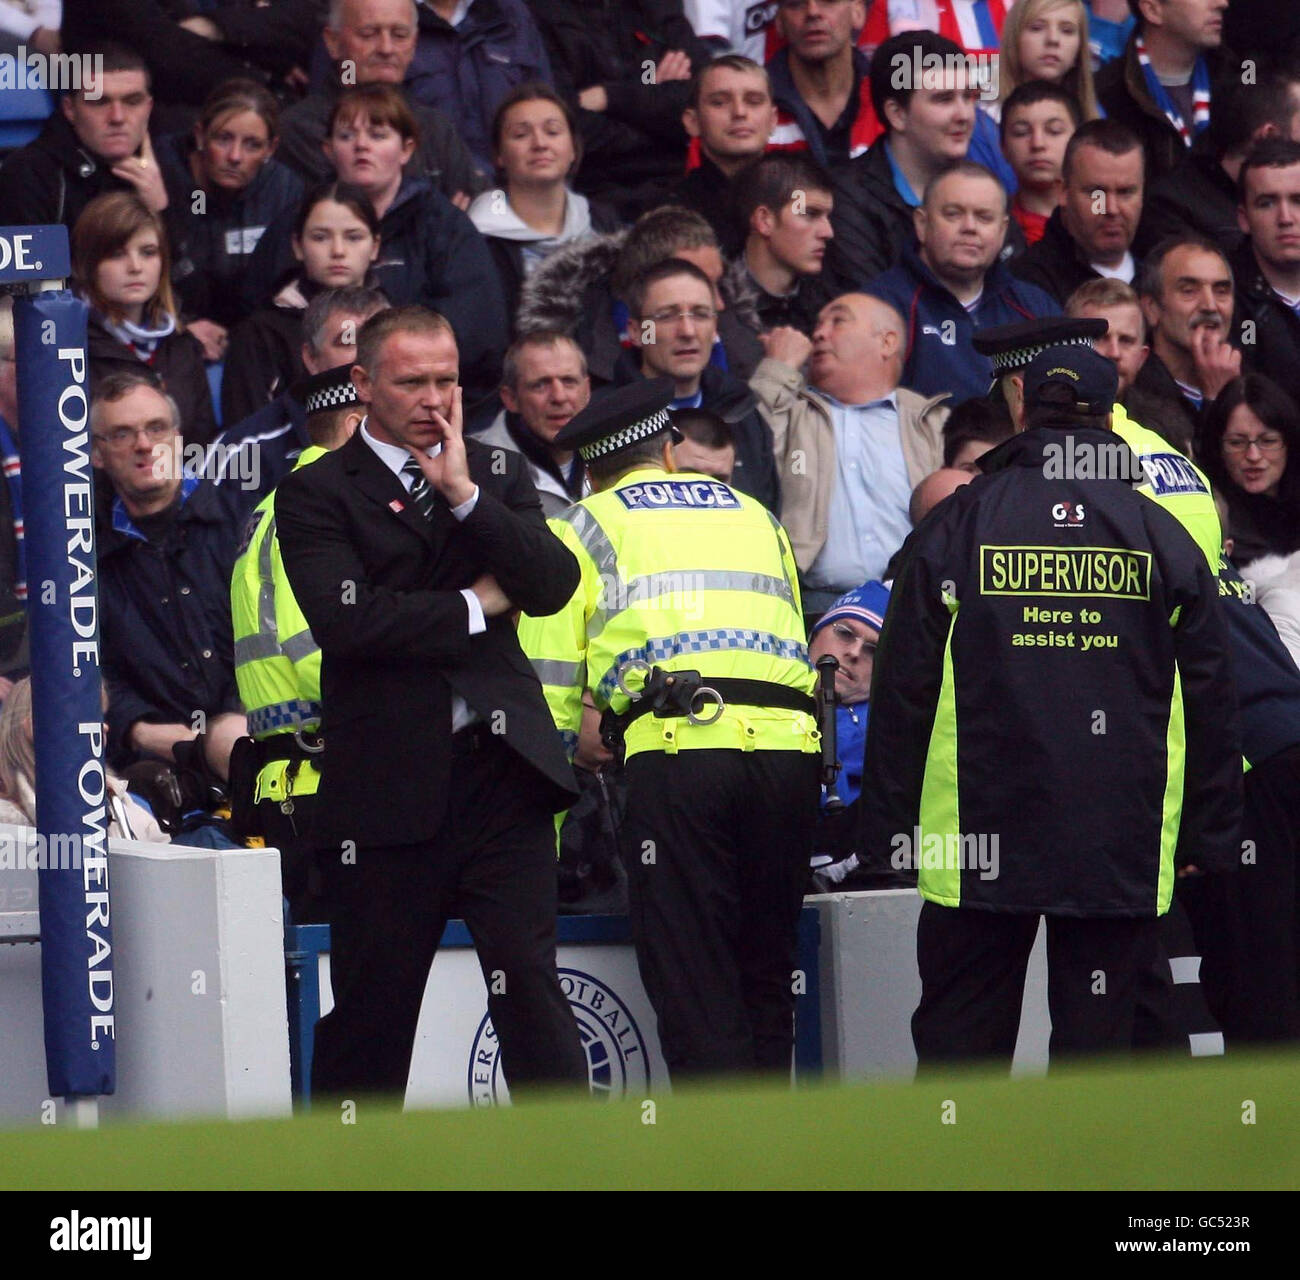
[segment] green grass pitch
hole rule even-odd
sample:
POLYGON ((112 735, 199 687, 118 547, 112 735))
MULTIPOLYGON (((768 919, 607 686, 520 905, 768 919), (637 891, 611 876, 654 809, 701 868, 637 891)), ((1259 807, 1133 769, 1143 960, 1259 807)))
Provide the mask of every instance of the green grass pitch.
POLYGON ((340 1105, 320 1106, 291 1120, 130 1125, 118 1122, 87 1133, 52 1127, 0 1133, 0 1187, 7 1189, 259 1189, 616 1188, 1290 1189, 1300 1186, 1300 1056, 1293 1052, 1197 1061, 1159 1059, 1058 1070, 1048 1078, 1018 1079, 966 1071, 911 1084, 808 1087, 792 1090, 744 1085, 685 1091, 655 1099, 652 1112, 640 1098, 605 1105, 546 1100, 500 1110, 399 1112, 392 1103, 357 1099, 354 1123, 344 1124, 340 1105))

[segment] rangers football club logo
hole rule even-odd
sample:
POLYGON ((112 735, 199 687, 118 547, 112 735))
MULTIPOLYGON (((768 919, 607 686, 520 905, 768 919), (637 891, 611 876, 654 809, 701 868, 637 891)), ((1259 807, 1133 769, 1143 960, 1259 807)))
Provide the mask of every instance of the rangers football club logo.
MULTIPOLYGON (((584 971, 562 967, 558 969, 559 983, 570 1003, 586 1055, 592 1095, 614 1100, 626 1096, 644 1097, 651 1089, 651 1071, 644 1036, 626 1004, 608 985, 584 971)), ((469 1100, 474 1106, 491 1106, 507 1100, 509 1093, 501 1067, 499 1046, 490 1015, 485 1014, 473 1039, 467 1076, 469 1100)))

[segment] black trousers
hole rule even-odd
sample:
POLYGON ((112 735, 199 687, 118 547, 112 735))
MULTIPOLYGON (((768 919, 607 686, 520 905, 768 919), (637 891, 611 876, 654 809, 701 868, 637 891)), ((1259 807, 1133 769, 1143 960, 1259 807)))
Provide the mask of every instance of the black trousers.
POLYGON ((620 846, 628 874, 631 926, 641 977, 656 1014, 662 1053, 673 1077, 710 1073, 789 1072, 792 1058, 797 928, 819 794, 816 756, 789 751, 688 750, 675 755, 648 751, 630 757, 626 767, 628 795, 620 846))
POLYGON ((280 850, 283 892, 289 903, 291 923, 296 924, 328 922, 328 913, 322 890, 321 876, 310 839, 310 825, 315 813, 317 797, 313 794, 293 797, 293 810, 286 815, 277 801, 263 800, 257 804, 257 818, 266 845, 280 850))
MULTIPOLYGON (((912 1019, 912 1033, 920 1067, 966 1059, 999 1059, 1011 1064, 1018 1032, 1026 970, 1038 929, 1039 916, 943 907, 927 901, 922 905, 916 942, 923 997, 912 1019)), ((1048 998, 1052 1026, 1051 1057, 1106 1051, 1125 1053, 1131 1049, 1139 977, 1152 963, 1157 941, 1157 918, 1080 918, 1047 916, 1048 998)))
POLYGON ((339 850, 318 852, 331 922, 331 982, 336 1006, 317 1026, 311 1087, 320 1094, 404 1091, 424 990, 445 922, 455 916, 463 917, 473 938, 488 990, 488 1007, 500 1045, 504 1073, 513 1092, 547 1082, 587 1087, 588 1071, 575 1020, 557 977, 555 835, 552 814, 536 800, 532 772, 503 741, 484 734, 474 736, 480 748, 453 758, 448 811, 435 841, 397 847, 357 849, 354 862, 344 862, 339 850))
POLYGON ((1245 774, 1242 836, 1248 856, 1233 872, 1180 879, 1177 890, 1191 922, 1202 959, 1200 977, 1207 1003, 1222 1029, 1227 1044, 1300 1039, 1300 785, 1300 747, 1293 747, 1259 764, 1245 774))

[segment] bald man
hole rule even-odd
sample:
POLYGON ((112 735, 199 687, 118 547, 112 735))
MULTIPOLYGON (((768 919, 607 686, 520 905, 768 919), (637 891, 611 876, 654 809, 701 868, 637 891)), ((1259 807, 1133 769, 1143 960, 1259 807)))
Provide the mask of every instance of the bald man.
POLYGON ((910 501, 909 512, 912 526, 919 525, 931 511, 958 488, 971 482, 976 476, 971 471, 955 468, 941 468, 922 480, 914 489, 910 501))
POLYGON ((811 340, 793 328, 779 327, 762 336, 765 355, 749 383, 772 430, 781 483, 781 520, 788 531, 802 579, 805 613, 816 617, 845 592, 882 574, 892 553, 911 529, 907 511, 912 488, 943 464, 942 428, 948 412, 946 393, 926 398, 898 384, 906 356, 906 325, 890 304, 860 292, 837 296, 820 311, 811 340))

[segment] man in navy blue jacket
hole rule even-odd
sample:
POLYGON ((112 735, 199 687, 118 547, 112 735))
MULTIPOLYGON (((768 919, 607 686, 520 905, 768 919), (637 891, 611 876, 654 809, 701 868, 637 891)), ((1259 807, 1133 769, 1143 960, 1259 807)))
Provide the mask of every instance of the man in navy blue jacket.
POLYGON ((118 768, 145 757, 178 761, 177 748, 201 736, 208 765, 224 779, 233 742, 247 732, 235 680, 229 583, 242 523, 243 505, 239 491, 180 473, 181 442, 176 404, 162 392, 153 374, 143 367, 107 377, 97 392, 91 412, 92 460, 98 472, 97 530, 103 670, 109 694, 109 760, 118 768))
POLYGON ((527 81, 551 81, 551 69, 538 27, 523 0, 427 0, 417 6, 419 32, 415 55, 407 73, 406 86, 413 99, 450 116, 480 170, 489 177, 496 167, 491 126, 498 105, 512 89, 527 81))
POLYGON ((901 383, 925 396, 951 391, 956 402, 987 394, 992 376, 991 360, 975 351, 972 340, 977 330, 1015 321, 1060 314, 1060 306, 1045 291, 1017 279, 997 260, 1008 229, 1007 197, 1000 183, 985 167, 964 160, 931 181, 915 214, 917 244, 906 247, 900 263, 869 282, 863 290, 888 302, 908 321, 907 356, 901 383))

